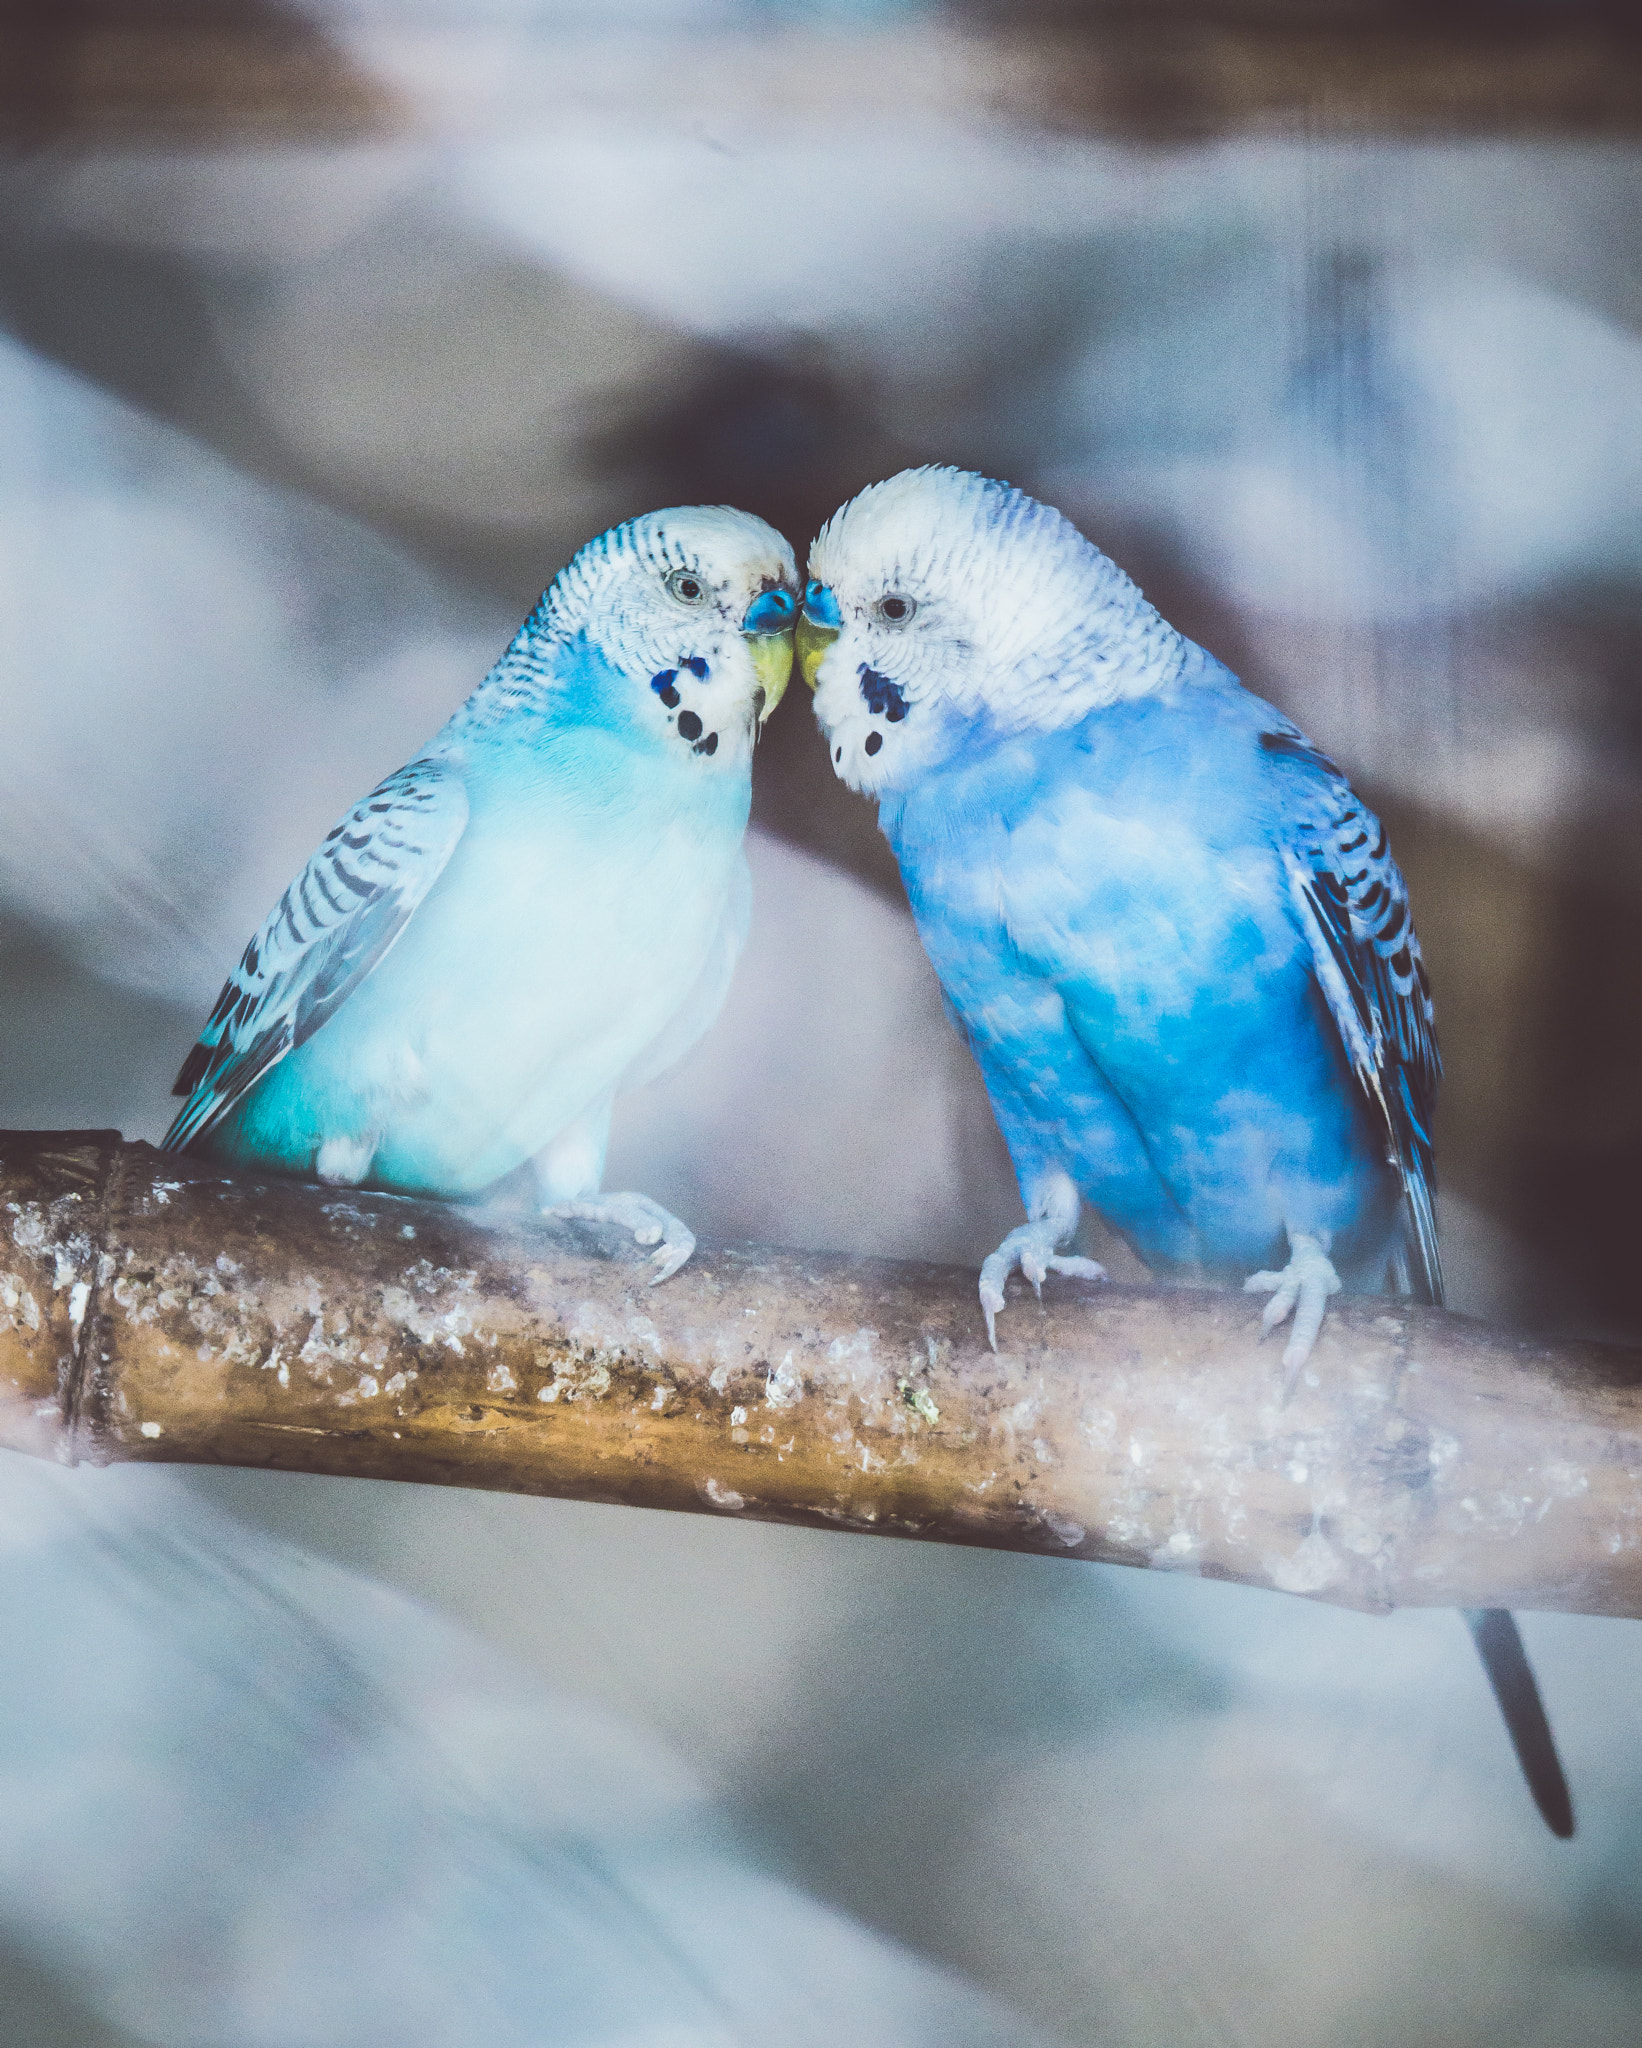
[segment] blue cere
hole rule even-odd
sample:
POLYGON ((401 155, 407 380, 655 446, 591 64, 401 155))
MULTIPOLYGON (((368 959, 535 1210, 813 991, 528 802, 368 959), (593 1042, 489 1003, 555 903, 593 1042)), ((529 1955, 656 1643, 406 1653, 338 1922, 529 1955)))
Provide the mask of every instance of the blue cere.
POLYGON ((817 580, 811 580, 806 584, 803 607, 806 616, 814 625, 837 632, 842 626, 841 614, 835 595, 829 586, 817 580))
POLYGON ((905 718, 907 711, 907 702, 895 683, 863 663, 859 669, 861 693, 871 714, 886 716, 889 722, 898 722, 905 718))
POLYGON ((794 597, 787 590, 776 588, 764 592, 751 604, 742 623, 742 630, 751 633, 765 633, 786 631, 790 628, 796 607, 794 597))

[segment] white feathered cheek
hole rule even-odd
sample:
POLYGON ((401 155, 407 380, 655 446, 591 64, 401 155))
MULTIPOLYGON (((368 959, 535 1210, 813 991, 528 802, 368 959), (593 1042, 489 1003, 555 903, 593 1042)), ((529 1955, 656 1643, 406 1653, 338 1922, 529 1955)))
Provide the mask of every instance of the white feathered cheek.
POLYGON ((744 650, 728 643, 715 646, 712 655, 682 653, 650 677, 648 687, 682 751, 701 757, 712 757, 727 749, 733 752, 750 744, 754 713, 751 667, 744 650), (737 668, 738 659, 748 672, 743 676, 737 668))
POLYGON ((834 771, 854 789, 884 788, 897 780, 914 737, 913 703, 894 676, 860 658, 857 652, 841 643, 829 651, 817 684, 814 709, 827 737, 834 771))

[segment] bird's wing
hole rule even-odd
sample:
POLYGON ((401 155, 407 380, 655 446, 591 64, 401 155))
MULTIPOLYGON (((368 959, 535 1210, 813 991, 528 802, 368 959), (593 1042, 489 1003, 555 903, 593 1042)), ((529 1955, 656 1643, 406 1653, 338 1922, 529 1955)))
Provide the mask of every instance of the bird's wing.
POLYGON ((336 825, 247 946, 174 1083, 173 1093, 188 1098, 162 1141, 163 1150, 182 1151, 214 1126, 264 1073, 318 1030, 391 948, 445 866, 468 820, 468 797, 460 775, 439 761, 418 759, 388 777, 336 825))
MULTIPOLYGON (((1433 1210, 1434 1181, 1431 1117, 1441 1070, 1427 977, 1412 923, 1405 881, 1390 855, 1383 826, 1358 800, 1337 768, 1285 722, 1261 735, 1261 745, 1293 775, 1293 826, 1282 849, 1292 894, 1310 943, 1317 977, 1358 1081, 1383 1124, 1389 1157, 1401 1176, 1408 1227, 1403 1291, 1434 1306, 1443 1303, 1443 1282, 1433 1210)), ((1573 1835, 1575 1822, 1568 1785, 1515 1618, 1506 1609, 1469 1610, 1465 1614, 1528 1786, 1549 1828, 1562 1839, 1573 1835)))
POLYGON ((1401 1177, 1408 1225, 1408 1290, 1417 1298, 1440 1304, 1443 1286, 1433 1207, 1435 1184, 1431 1122, 1441 1072, 1428 979, 1411 918, 1407 886, 1389 851, 1384 826, 1357 798, 1340 770, 1286 722, 1261 734, 1261 744, 1285 778, 1288 827, 1280 845, 1292 900, 1311 949, 1316 976, 1359 1086, 1385 1133, 1388 1159, 1401 1177))

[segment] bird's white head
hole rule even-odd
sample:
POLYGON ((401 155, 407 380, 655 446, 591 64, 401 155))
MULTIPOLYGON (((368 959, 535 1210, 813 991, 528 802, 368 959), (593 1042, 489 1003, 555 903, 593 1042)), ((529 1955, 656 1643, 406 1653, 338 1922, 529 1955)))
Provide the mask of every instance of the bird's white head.
POLYGON ((833 515, 813 544, 798 631, 799 661, 840 778, 870 795, 897 790, 950 754, 980 724, 998 733, 1064 727, 1107 703, 1164 689, 1180 672, 1185 645, 1122 572, 1059 513, 1006 484, 951 467, 908 470, 863 491, 833 515))
POLYGON ((584 546, 549 587, 516 644, 532 670, 552 665, 552 650, 586 642, 633 696, 619 707, 625 720, 690 756, 723 764, 743 758, 786 689, 792 665, 797 582, 793 549, 775 529, 751 514, 723 506, 692 506, 652 512, 606 532, 584 546))

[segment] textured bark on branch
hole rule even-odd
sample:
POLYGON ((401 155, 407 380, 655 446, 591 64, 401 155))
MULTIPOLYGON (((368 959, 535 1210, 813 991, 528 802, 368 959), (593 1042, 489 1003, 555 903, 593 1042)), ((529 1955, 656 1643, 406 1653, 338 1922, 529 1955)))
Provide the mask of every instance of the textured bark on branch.
POLYGON ((1295 1399, 1280 1406, 1279 1344, 1258 1342, 1259 1301, 1236 1294, 1096 1287, 1050 1277, 1043 1305, 1013 1292, 991 1355, 968 1270, 745 1247, 706 1248, 659 1289, 618 1233, 211 1170, 96 1132, 0 1135, 0 1445, 60 1459, 206 1462, 426 1481, 775 1520, 1188 1571, 1372 1609, 1404 1604, 1501 1606, 1642 1615, 1642 1353, 1518 1338, 1456 1315, 1376 1299, 1337 1301, 1295 1399))

